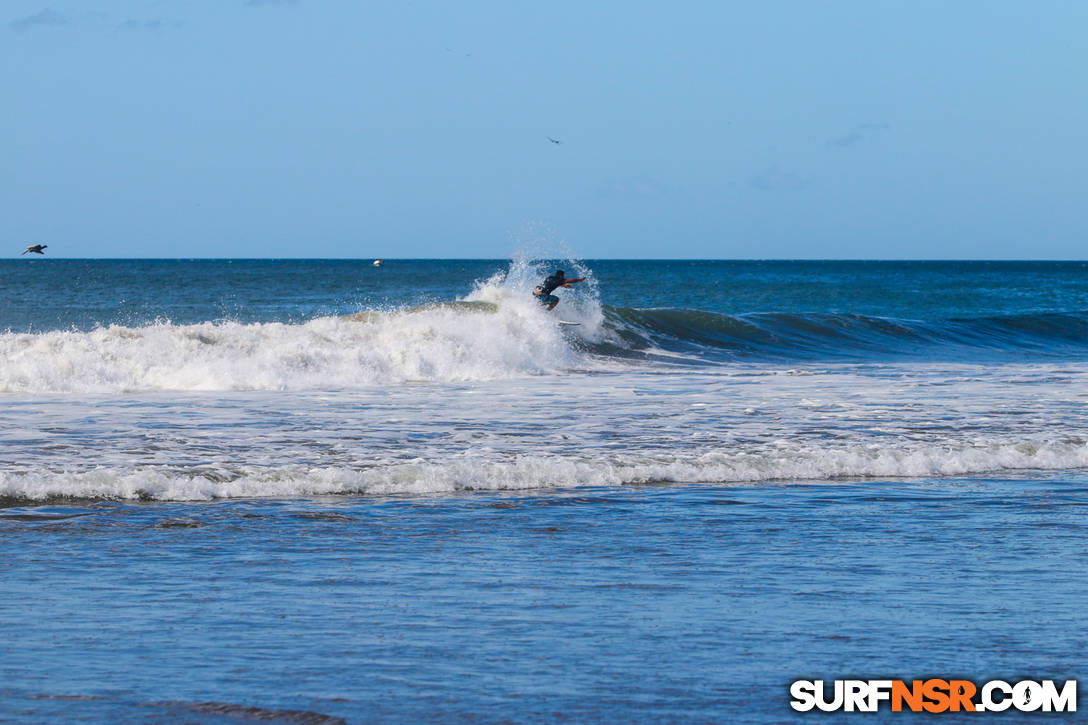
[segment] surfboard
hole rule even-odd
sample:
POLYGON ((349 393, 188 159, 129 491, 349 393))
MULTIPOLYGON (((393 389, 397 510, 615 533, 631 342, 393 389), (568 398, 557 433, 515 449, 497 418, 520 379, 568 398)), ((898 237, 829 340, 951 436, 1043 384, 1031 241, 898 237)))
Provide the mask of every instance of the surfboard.
POLYGON ((581 323, 577 322, 558 320, 558 324, 563 325, 575 326, 579 326, 581 323))

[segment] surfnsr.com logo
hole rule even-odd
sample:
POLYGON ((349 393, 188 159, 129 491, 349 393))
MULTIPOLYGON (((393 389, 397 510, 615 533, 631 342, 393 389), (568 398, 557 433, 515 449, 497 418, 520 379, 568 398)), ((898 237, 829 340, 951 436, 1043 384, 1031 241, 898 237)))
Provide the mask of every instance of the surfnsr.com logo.
POLYGON ((928 679, 911 681, 875 680, 833 680, 833 687, 825 687, 824 680, 797 680, 790 685, 791 706, 795 711, 806 712, 815 708, 825 712, 841 711, 852 712, 877 712, 883 705, 889 705, 892 712, 1003 712, 1011 708, 1023 712, 1075 712, 1077 701, 1077 680, 1067 680, 1060 687, 1052 680, 1008 682, 994 679, 978 686, 967 680, 928 679))

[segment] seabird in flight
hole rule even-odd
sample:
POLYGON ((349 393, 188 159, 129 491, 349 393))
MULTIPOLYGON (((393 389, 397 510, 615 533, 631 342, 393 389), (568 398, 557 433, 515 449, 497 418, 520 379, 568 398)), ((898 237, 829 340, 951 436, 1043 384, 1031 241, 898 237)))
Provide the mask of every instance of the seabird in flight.
POLYGON ((561 144, 562 142, 553 138, 549 137, 545 137, 554 144, 561 144))
POLYGON ((22 254, 33 253, 44 254, 44 250, 48 245, 35 244, 27 247, 22 254))

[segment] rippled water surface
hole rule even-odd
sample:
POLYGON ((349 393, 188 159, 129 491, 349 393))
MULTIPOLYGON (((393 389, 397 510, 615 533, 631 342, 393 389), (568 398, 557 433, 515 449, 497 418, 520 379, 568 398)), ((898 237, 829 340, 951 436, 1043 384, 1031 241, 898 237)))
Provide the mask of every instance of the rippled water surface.
POLYGON ((5 509, 0 516, 6 555, 0 564, 6 595, 0 609, 5 641, 0 691, 6 716, 27 722, 80 716, 141 722, 232 722, 243 713, 283 722, 370 721, 791 721, 787 685, 794 678, 969 674, 975 677, 1083 677, 1086 529, 1087 481, 1028 477, 773 485, 601 488, 537 494, 475 494, 436 498, 337 498, 168 504, 101 503, 5 509))

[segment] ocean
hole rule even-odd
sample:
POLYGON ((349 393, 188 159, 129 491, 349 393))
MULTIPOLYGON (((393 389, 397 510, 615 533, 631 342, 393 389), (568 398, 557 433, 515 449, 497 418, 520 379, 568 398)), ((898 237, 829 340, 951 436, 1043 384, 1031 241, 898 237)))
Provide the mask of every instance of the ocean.
MULTIPOLYGON (((44 257, 0 262, 0 722, 787 722, 842 717, 792 711, 788 685, 798 679, 1084 679, 1088 646, 1088 263, 1072 262, 461 260, 142 260, 73 260, 44 257), (529 293, 556 267, 587 281, 556 292, 561 304, 548 314, 529 293)), ((1007 713, 996 720, 1073 722, 1077 714, 1007 713)), ((866 720, 904 722, 926 719, 886 710, 866 720)))

